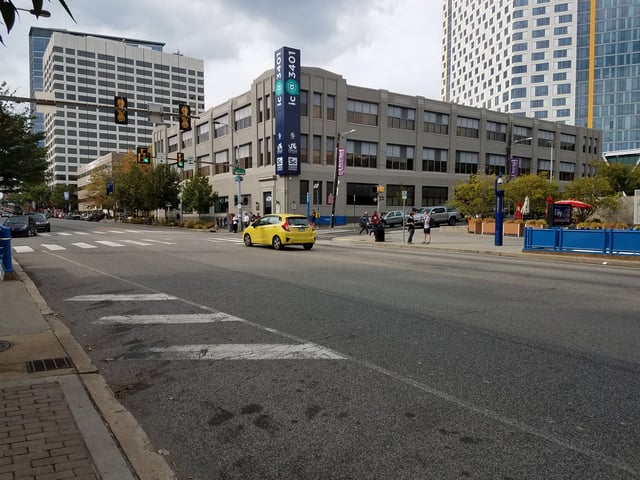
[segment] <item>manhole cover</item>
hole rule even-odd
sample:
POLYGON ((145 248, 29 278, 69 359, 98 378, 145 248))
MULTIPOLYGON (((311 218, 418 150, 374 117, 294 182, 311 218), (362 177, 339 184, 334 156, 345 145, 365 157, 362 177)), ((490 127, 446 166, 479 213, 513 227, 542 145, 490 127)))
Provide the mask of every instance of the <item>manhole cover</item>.
POLYGON ((10 348, 12 345, 9 341, 1 340, 0 341, 0 352, 4 351, 10 348))

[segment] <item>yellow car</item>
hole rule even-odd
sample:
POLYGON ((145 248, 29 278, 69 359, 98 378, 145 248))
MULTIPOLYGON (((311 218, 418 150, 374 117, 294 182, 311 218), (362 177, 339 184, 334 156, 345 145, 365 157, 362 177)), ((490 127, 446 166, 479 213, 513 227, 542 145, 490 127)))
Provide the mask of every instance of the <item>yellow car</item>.
POLYGON ((272 214, 266 215, 258 219, 244 230, 243 235, 244 244, 249 247, 255 244, 271 245, 276 250, 280 250, 289 245, 302 245, 306 251, 311 249, 315 243, 316 239, 316 233, 315 229, 304 215, 283 213, 281 214, 272 214))

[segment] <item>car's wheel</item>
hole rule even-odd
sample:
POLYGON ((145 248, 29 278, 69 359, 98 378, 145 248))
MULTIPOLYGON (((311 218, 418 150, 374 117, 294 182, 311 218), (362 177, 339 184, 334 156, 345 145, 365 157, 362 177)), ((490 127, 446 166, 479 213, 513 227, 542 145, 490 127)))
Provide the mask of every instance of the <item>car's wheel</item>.
POLYGON ((305 250, 309 250, 312 249, 313 245, 314 244, 304 244, 303 247, 305 250))
POLYGON ((50 227, 47 227, 46 231, 49 232, 50 232, 50 227))
POLYGON ((452 226, 456 224, 456 218, 454 217, 450 217, 448 223, 451 227, 452 226))
POLYGON ((244 237, 244 242, 245 246, 250 247, 253 245, 252 242, 251 238, 249 234, 245 234, 244 237))
POLYGON ((284 248, 284 246, 280 237, 276 235, 276 236, 273 237, 272 241, 272 245, 275 250, 280 250, 284 248))

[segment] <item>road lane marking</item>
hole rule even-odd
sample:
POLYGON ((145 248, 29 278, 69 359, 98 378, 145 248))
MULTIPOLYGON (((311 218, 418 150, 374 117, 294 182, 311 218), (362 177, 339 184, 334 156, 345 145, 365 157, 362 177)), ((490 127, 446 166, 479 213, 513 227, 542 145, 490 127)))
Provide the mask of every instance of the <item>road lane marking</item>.
POLYGON ((132 355, 137 358, 152 360, 343 360, 347 358, 329 349, 313 343, 305 343, 301 344, 233 344, 187 345, 151 348, 143 350, 132 355))
POLYGON ((43 232, 38 232, 38 236, 49 237, 53 236, 50 234, 52 233, 43 232))
POLYGON ((98 301, 148 301, 171 300, 177 300, 177 297, 162 293, 157 293, 155 294, 105 294, 81 295, 65 299, 65 301, 89 301, 93 302, 98 301))
POLYGON ((245 322, 241 318, 221 312, 214 313, 180 314, 135 315, 119 315, 102 317, 91 323, 110 324, 180 324, 203 323, 230 322, 245 322))
POLYGON ((96 243, 98 243, 102 245, 113 247, 125 247, 123 246, 125 245, 114 242, 108 241, 103 241, 97 240, 96 243))
POLYGON ((75 231, 77 232, 73 232, 74 234, 81 235, 89 235, 87 234, 89 233, 85 232, 75 231))
POLYGON ((72 234, 73 233, 65 232, 57 232, 57 235, 62 236, 71 236, 72 234))
POLYGON ((14 249, 16 253, 25 253, 34 252, 33 248, 29 246, 14 246, 13 249, 14 249))
POLYGON ((136 230, 125 230, 125 232, 132 233, 142 233, 146 231, 136 230))
POLYGON ((124 230, 110 230, 107 232, 112 233, 126 233, 126 231, 124 230))
POLYGON ((214 243, 226 242, 235 243, 243 243, 243 239, 233 238, 208 238, 210 239, 205 239, 206 241, 214 243))
POLYGON ((147 242, 158 243, 168 245, 174 245, 177 243, 173 242, 169 242, 157 240, 151 239, 142 239, 142 240, 147 242))
POLYGON ((141 246, 148 246, 153 244, 145 242, 133 240, 123 240, 123 242, 141 246))
POLYGON ((76 246, 83 249, 89 249, 98 248, 97 246, 82 242, 77 242, 79 243, 72 243, 72 245, 76 246))
POLYGON ((66 250, 66 248, 59 245, 53 244, 41 244, 41 245, 49 250, 54 251, 62 250, 66 250))

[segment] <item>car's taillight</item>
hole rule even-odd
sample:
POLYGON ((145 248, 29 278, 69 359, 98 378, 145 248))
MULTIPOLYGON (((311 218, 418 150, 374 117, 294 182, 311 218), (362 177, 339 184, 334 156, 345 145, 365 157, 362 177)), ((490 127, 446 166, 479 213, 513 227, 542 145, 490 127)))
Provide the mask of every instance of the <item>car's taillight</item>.
POLYGON ((288 221, 284 220, 286 221, 282 224, 282 227, 285 231, 289 232, 290 230, 289 231, 289 226, 288 221))

